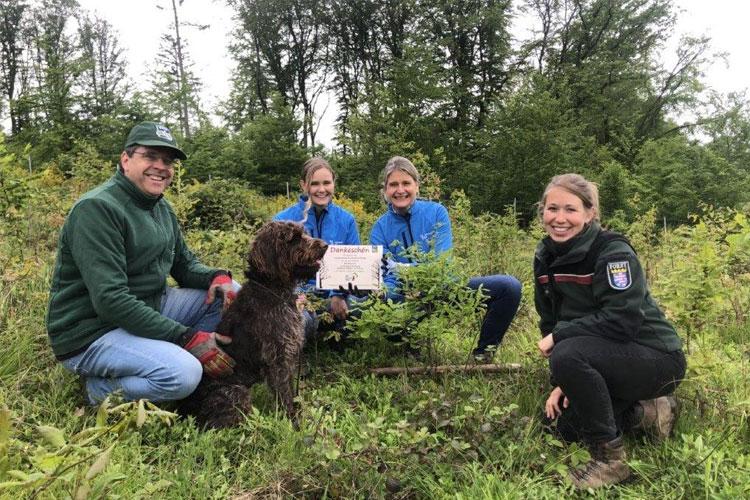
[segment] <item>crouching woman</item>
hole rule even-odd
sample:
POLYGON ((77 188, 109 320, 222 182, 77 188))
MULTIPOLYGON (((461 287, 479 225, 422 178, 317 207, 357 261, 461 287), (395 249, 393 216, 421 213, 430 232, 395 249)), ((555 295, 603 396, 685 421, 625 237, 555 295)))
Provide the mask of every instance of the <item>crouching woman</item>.
POLYGON ((555 176, 546 188, 539 205, 540 215, 547 236, 538 244, 534 258, 535 302, 543 338, 537 345, 543 356, 548 358, 554 387, 545 404, 546 417, 557 422, 556 430, 566 441, 582 441, 589 446, 592 458, 583 469, 572 471, 569 479, 579 488, 597 487, 624 481, 630 474, 622 439, 622 433, 632 429, 641 429, 662 440, 670 434, 677 415, 677 405, 673 392, 685 374, 686 364, 679 337, 649 293, 643 270, 633 249, 622 235, 602 229, 599 224, 598 192, 595 185, 576 173, 555 176))
MULTIPOLYGON (((419 199, 420 176, 416 168, 410 160, 399 155, 389 159, 382 173, 383 183, 382 193, 388 206, 387 211, 375 222, 370 235, 370 244, 382 245, 388 261, 383 279, 387 292, 387 297, 396 302, 405 300, 398 272, 401 267, 415 264, 406 253, 407 249, 415 245, 421 252, 428 252, 433 248, 438 255, 452 250, 452 231, 447 209, 440 203, 419 199)), ((521 284, 515 277, 507 275, 477 276, 469 280, 468 287, 476 290, 481 286, 485 293, 486 312, 479 335, 478 344, 472 353, 475 361, 483 363, 490 362, 506 333, 519 306, 521 298, 521 284)))

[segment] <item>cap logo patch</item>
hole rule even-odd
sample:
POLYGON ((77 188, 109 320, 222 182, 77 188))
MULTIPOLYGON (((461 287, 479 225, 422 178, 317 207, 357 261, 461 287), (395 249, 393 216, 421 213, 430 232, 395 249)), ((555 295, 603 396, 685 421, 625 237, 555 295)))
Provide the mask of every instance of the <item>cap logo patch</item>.
POLYGON ((628 261, 619 261, 615 262, 607 262, 607 276, 610 287, 615 290, 626 290, 631 286, 632 282, 630 267, 628 261))
POLYGON ((165 141, 173 142, 174 140, 170 130, 166 127, 162 125, 157 124, 156 127, 156 135, 161 138, 167 140, 165 141))

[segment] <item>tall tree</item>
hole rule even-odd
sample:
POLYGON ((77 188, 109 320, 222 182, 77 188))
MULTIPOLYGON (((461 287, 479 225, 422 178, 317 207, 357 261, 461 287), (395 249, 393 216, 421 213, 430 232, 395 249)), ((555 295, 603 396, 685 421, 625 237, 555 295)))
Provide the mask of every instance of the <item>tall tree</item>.
POLYGON ((0 89, 6 101, 11 124, 11 134, 17 134, 24 122, 19 115, 17 100, 19 93, 19 79, 23 70, 23 62, 22 57, 24 49, 22 35, 22 31, 26 29, 23 23, 28 6, 25 2, 18 0, 0 0, 0 89))
POLYGON ((152 73, 149 95, 152 104, 160 118, 166 121, 175 120, 179 125, 182 135, 189 139, 192 135, 192 131, 195 125, 205 121, 206 116, 200 105, 199 95, 202 85, 201 81, 192 70, 192 62, 189 56, 187 44, 182 35, 181 28, 188 26, 201 30, 207 29, 208 25, 182 22, 179 17, 178 7, 183 4, 184 0, 171 0, 171 31, 162 35, 159 52, 154 63, 156 67, 152 73))
MULTIPOLYGON (((549 86, 557 96, 567 99, 578 118, 598 143, 612 146, 632 161, 633 144, 638 145, 658 130, 669 100, 680 89, 673 84, 677 82, 687 83, 675 75, 664 77, 664 86, 658 91, 653 91, 659 71, 655 58, 656 52, 669 35, 674 23, 670 0, 531 0, 530 5, 539 17, 541 28, 539 37, 526 47, 538 65, 538 71, 546 77, 549 86)), ((684 74, 695 66, 677 67, 677 73, 684 74)))
POLYGON ((450 101, 445 112, 450 128, 459 129, 482 126, 487 116, 488 106, 502 93, 511 74, 509 60, 511 55, 509 26, 510 14, 510 1, 494 0, 435 0, 424 14, 431 29, 431 38, 438 60, 444 64, 445 79, 444 84, 448 90, 450 101))
POLYGON ((670 69, 657 68, 652 75, 651 85, 647 90, 639 112, 639 117, 636 123, 635 134, 638 147, 649 138, 658 138, 684 128, 690 128, 712 118, 710 117, 698 117, 695 123, 689 122, 676 126, 666 119, 667 112, 671 111, 676 114, 693 110, 698 103, 698 93, 703 87, 700 81, 702 70, 708 61, 709 39, 705 37, 682 37, 677 52, 677 60, 670 69))
POLYGON ((386 70, 395 60, 402 57, 405 42, 412 28, 418 24, 415 18, 416 6, 414 0, 330 0, 331 15, 326 20, 326 39, 329 50, 327 65, 333 70, 334 76, 331 87, 336 93, 344 117, 348 108, 359 96, 364 84, 382 82, 386 79, 386 70))
POLYGON ((326 41, 328 48, 327 66, 332 70, 333 76, 329 85, 336 97, 339 110, 337 121, 340 126, 345 126, 350 110, 366 81, 382 81, 383 59, 388 57, 375 20, 382 4, 376 0, 330 0, 330 20, 326 24, 326 41))
POLYGON ((247 34, 237 30, 235 40, 228 49, 235 55, 237 66, 231 77, 231 85, 229 97, 220 106, 219 113, 231 129, 237 133, 245 124, 268 112, 269 104, 269 96, 272 92, 273 86, 269 76, 263 69, 263 63, 259 54, 259 47, 254 41, 245 39, 247 34), (251 48, 245 53, 246 46, 251 48))
POLYGON ((267 194, 280 194, 285 193, 288 185, 294 186, 297 180, 300 166, 305 160, 307 152, 297 141, 297 132, 301 124, 294 118, 292 110, 276 94, 269 105, 269 112, 246 124, 239 133, 234 136, 222 153, 226 171, 233 175, 250 181, 251 185, 267 194))
MULTIPOLYGON (((188 78, 186 74, 185 63, 185 58, 183 54, 183 48, 182 39, 180 33, 180 25, 177 8, 176 0, 171 0, 173 16, 174 37, 173 40, 173 55, 175 56, 178 81, 180 91, 178 95, 180 96, 179 104, 180 108, 180 120, 185 138, 191 138, 190 128, 189 109, 187 94, 188 78)), ((179 3, 181 6, 184 0, 180 0, 179 3)))
POLYGON ((199 93, 203 83, 191 70, 192 64, 184 47, 178 55, 176 38, 171 34, 164 34, 161 38, 159 52, 154 62, 155 68, 152 72, 150 86, 148 93, 150 103, 157 116, 162 120, 178 124, 183 137, 190 138, 193 125, 204 119, 205 115, 200 106, 199 93), (182 58, 182 70, 180 70, 179 58, 182 58))
MULTIPOLYGON (((285 102, 302 115, 302 133, 301 144, 306 147, 314 146, 318 125, 315 116, 316 104, 325 87, 325 75, 323 71, 325 48, 322 37, 320 15, 326 9, 323 0, 230 0, 236 9, 240 33, 246 42, 236 47, 234 57, 251 63, 243 68, 256 75, 251 79, 259 85, 264 80, 257 76, 261 67, 285 102)), ((258 101, 265 102, 264 109, 268 109, 269 96, 263 87, 257 87, 265 95, 258 95, 258 101)))
POLYGON ((714 118, 701 129, 710 139, 708 145, 710 149, 733 165, 750 175, 750 101, 745 92, 731 93, 716 103, 717 111, 714 118))
POLYGON ((121 104, 128 90, 127 85, 127 80, 123 77, 126 72, 125 62, 122 58, 123 52, 112 26, 105 20, 84 15, 79 20, 78 36, 83 58, 83 72, 80 84, 82 96, 82 111, 87 119, 93 119, 100 115, 113 113, 121 104))
POLYGON ((731 164, 712 150, 696 142, 690 142, 682 135, 674 135, 660 139, 647 141, 639 152, 635 172, 640 184, 641 202, 641 210, 645 210, 653 206, 657 208, 658 216, 663 216, 672 224, 688 222, 688 216, 699 212, 701 203, 717 206, 736 206, 750 199, 747 171, 731 164))
POLYGON ((76 90, 82 71, 82 65, 73 30, 69 28, 69 23, 75 20, 79 6, 76 0, 42 0, 33 9, 34 22, 29 25, 27 42, 30 53, 30 66, 28 70, 28 87, 20 97, 21 105, 29 108, 21 111, 29 113, 29 124, 20 131, 17 138, 22 143, 27 142, 35 145, 35 154, 42 159, 48 159, 61 151, 66 151, 73 147, 77 124, 75 110, 78 104, 76 90))

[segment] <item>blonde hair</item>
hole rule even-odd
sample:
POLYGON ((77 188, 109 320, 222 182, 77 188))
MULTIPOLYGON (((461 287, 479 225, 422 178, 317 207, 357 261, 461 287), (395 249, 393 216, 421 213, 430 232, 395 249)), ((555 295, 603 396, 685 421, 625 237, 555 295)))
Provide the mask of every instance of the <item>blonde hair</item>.
MULTIPOLYGON (((307 160, 303 165, 301 170, 300 179, 305 185, 309 185, 314 174, 321 169, 327 169, 331 174, 335 183, 336 178, 336 174, 328 162, 323 157, 316 156, 307 160)), ((304 193, 308 196, 303 211, 303 217, 300 223, 304 225, 308 217, 309 211, 312 206, 312 201, 308 193, 304 193)))
POLYGON ((392 156, 387 162, 381 174, 382 180, 381 194, 387 204, 389 201, 386 197, 385 192, 389 176, 396 171, 400 171, 412 177, 418 186, 421 181, 419 172, 410 160, 401 156, 392 156))
POLYGON ((574 173, 568 173, 559 175, 553 177, 546 187, 538 204, 538 216, 542 218, 547 196, 551 189, 556 188, 561 188, 578 197, 582 202, 585 208, 593 213, 593 220, 599 221, 599 213, 600 215, 598 188, 596 184, 584 178, 582 175, 574 173))

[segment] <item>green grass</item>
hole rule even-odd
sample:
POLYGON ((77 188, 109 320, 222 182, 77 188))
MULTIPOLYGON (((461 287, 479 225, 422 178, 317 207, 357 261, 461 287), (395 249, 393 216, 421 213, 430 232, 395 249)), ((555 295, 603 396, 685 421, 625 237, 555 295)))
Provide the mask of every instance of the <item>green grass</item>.
MULTIPOLYGON (((283 497, 336 498, 557 498, 571 496, 601 498, 741 498, 750 496, 750 390, 750 346, 746 324, 735 324, 720 308, 690 345, 688 377, 677 392, 684 406, 673 438, 659 445, 631 436, 626 443, 634 478, 630 482, 590 494, 575 492, 563 479, 566 470, 586 457, 579 445, 565 446, 542 431, 537 418, 549 391, 546 363, 537 355, 535 343, 538 338, 530 292, 530 261, 534 237, 515 231, 513 253, 503 256, 504 267, 518 270, 526 285, 522 307, 498 355, 499 362, 522 362, 524 370, 510 374, 375 378, 368 368, 405 363, 398 348, 378 338, 361 339, 341 356, 321 346, 306 351, 312 373, 301 382, 299 399, 302 409, 300 430, 294 430, 264 386, 253 388, 254 409, 240 428, 202 433, 187 419, 168 424, 153 412, 140 415, 135 405, 105 414, 83 406, 79 381, 56 363, 46 342, 44 319, 53 255, 51 248, 38 253, 32 241, 19 261, 17 252, 0 243, 0 410, 0 451, 0 498, 68 498, 88 486, 90 498, 232 498, 283 497), (84 475, 110 445, 115 444, 105 468, 86 482, 84 475), (65 447, 41 436, 40 425, 60 429, 68 443, 65 447), (41 471, 41 480, 23 485, 19 477, 41 471), (98 437, 87 443, 83 437, 96 431, 98 437)), ((247 236, 213 231, 209 235, 191 234, 192 241, 201 241, 201 253, 207 262, 242 271, 242 256, 212 249, 237 247, 247 236)), ((468 330, 440 341, 440 361, 456 362, 465 358, 476 332, 468 330)), ((484 228, 456 230, 467 240, 473 232, 486 240, 496 221, 483 220, 484 228)), ((465 241, 456 253, 471 268, 471 241, 465 241)), ((670 279, 666 266, 658 279, 670 279)), ((513 232, 503 228, 502 238, 513 232)))

